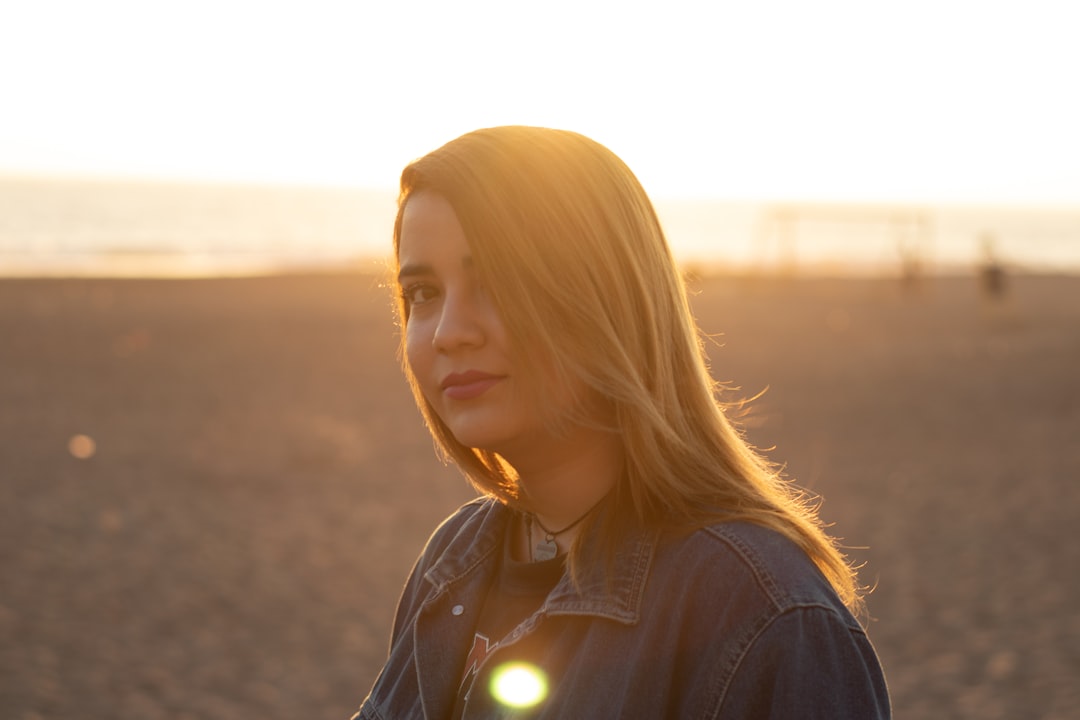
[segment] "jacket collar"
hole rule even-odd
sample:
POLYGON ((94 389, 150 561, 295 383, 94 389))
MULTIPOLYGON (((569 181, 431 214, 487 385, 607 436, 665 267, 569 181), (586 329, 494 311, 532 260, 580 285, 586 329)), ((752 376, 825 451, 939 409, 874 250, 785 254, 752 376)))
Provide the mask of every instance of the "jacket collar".
MULTIPOLYGON (((658 540, 658 532, 645 530, 634 530, 625 534, 617 544, 616 559, 610 579, 605 578, 606 569, 600 539, 595 534, 587 538, 582 549, 583 567, 576 587, 567 572, 554 588, 541 608, 541 612, 552 615, 595 615, 634 625, 640 620, 642 599, 658 540)), ((425 578, 438 590, 464 579, 479 569, 496 561, 506 534, 507 525, 515 511, 493 498, 475 503, 475 510, 461 524, 456 534, 433 565, 425 574, 425 578)))

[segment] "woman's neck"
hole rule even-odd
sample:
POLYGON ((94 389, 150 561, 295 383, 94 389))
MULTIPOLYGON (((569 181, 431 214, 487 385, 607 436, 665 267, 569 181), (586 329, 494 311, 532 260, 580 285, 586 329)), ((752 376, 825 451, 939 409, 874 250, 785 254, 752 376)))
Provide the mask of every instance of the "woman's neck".
MULTIPOLYGON (((598 504, 614 486, 623 470, 623 453, 620 439, 616 433, 586 428, 579 428, 552 446, 537 448, 526 457, 514 458, 513 465, 518 474, 522 500, 538 522, 533 523, 533 533, 541 537, 544 533, 542 527, 555 533, 573 524, 598 504)), ((581 527, 579 523, 564 533, 559 532, 556 541, 562 551, 574 541, 581 527)))

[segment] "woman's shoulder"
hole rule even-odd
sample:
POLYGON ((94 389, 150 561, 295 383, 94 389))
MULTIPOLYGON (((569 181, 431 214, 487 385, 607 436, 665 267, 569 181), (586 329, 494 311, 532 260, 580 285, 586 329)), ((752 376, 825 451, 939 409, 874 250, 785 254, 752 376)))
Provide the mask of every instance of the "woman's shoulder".
POLYGON ((431 541, 444 537, 457 535, 462 529, 491 513, 499 511, 503 506, 494 498, 487 496, 479 496, 461 505, 439 523, 431 535, 431 541))
POLYGON ((422 563, 430 564, 444 555, 451 546, 455 547, 459 553, 465 548, 480 543, 486 544, 501 536, 501 528, 510 510, 497 499, 487 496, 480 496, 462 505, 440 523, 432 533, 427 542, 421 559, 422 563))
POLYGON ((819 607, 837 612, 846 619, 851 616, 828 581, 809 557, 797 544, 778 531, 750 522, 735 521, 712 524, 689 532, 667 533, 658 546, 653 576, 662 580, 665 576, 689 578, 705 592, 714 591, 721 597, 740 598, 756 604, 761 602, 775 613, 779 614, 797 607, 819 607))

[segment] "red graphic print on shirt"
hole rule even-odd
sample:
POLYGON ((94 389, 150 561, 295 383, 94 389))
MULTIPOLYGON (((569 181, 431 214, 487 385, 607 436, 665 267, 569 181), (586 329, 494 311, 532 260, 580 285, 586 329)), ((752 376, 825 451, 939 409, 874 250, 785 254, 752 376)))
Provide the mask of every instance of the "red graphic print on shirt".
POLYGON ((465 661, 464 671, 462 681, 459 692, 466 692, 471 689, 472 681, 476 673, 488 655, 498 647, 498 643, 491 644, 488 638, 484 635, 480 633, 476 633, 474 637, 474 643, 465 661))

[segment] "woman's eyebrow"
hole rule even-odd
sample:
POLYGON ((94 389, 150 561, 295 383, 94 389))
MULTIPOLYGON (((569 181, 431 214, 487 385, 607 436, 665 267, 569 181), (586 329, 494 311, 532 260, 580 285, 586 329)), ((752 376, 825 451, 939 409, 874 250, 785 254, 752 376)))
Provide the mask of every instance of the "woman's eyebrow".
POLYGON ((406 264, 401 266, 397 275, 397 279, 399 284, 406 278, 422 275, 428 275, 432 273, 432 269, 430 265, 424 264, 406 264))
MULTIPOLYGON (((425 263, 406 263, 400 267, 397 276, 398 283, 401 284, 404 279, 417 276, 430 275, 434 274, 433 266, 425 263)), ((467 270, 472 271, 474 267, 473 259, 471 255, 467 255, 462 258, 462 266, 467 270)))

